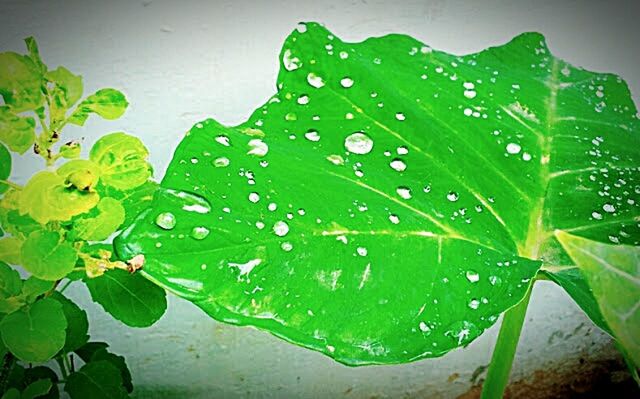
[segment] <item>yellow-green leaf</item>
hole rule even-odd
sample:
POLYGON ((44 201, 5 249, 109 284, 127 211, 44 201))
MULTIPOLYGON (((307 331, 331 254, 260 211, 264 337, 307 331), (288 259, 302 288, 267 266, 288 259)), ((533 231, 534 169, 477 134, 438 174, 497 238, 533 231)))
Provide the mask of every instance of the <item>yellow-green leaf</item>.
POLYGON ((36 40, 32 37, 28 37, 24 40, 26 45, 26 46, 29 53, 29 57, 33 62, 40 70, 42 74, 46 73, 47 69, 46 65, 42 61, 39 53, 39 49, 36 40))
POLYGON ((17 115, 7 106, 0 106, 0 142, 4 143, 10 149, 21 154, 31 147, 35 140, 35 120, 31 117, 22 117, 17 115))
POLYGON ((6 237, 0 238, 0 261, 5 262, 11 264, 17 265, 21 263, 21 249, 24 240, 18 237, 9 236, 11 237, 6 237))
POLYGON ((94 192, 79 191, 73 187, 67 188, 65 184, 65 179, 59 175, 55 173, 47 171, 41 171, 34 175, 29 181, 21 193, 19 206, 21 214, 29 214, 33 219, 42 224, 46 224, 50 221, 65 221, 70 220, 73 216, 84 213, 96 206, 99 200, 98 194, 94 192))
POLYGON ((69 117, 68 122, 76 125, 83 126, 90 114, 93 113, 97 114, 103 118, 109 120, 117 119, 124 113, 128 105, 128 103, 123 93, 114 89, 107 88, 99 90, 94 94, 89 96, 79 104, 71 116, 69 117))
POLYGON ((47 280, 52 281, 61 279, 73 270, 77 259, 77 252, 69 243, 62 241, 59 233, 50 231, 37 231, 30 234, 22 246, 21 254, 23 267, 35 276, 43 280, 47 280))
POLYGON ((555 235, 569 255, 580 268, 587 280, 599 305, 602 314, 608 325, 636 366, 640 368, 640 247, 625 245, 616 245, 606 244, 577 236, 558 230, 555 235))
POLYGON ((42 78, 41 70, 29 57, 12 52, 0 53, 0 94, 8 106, 16 112, 20 112, 37 108, 43 103, 44 98, 41 92, 42 78))
POLYGON ((93 146, 90 152, 90 159, 100 166, 102 182, 106 185, 122 190, 132 189, 145 183, 152 176, 152 170, 151 166, 147 161, 148 151, 142 142, 137 138, 122 132, 116 132, 104 136, 97 141, 93 146))
POLYGON ((82 96, 83 88, 82 76, 74 74, 64 67, 61 66, 56 69, 45 74, 45 78, 50 82, 56 85, 56 87, 62 91, 66 109, 74 105, 80 98, 82 96))
POLYGON ((74 159, 79 157, 81 152, 81 144, 77 141, 70 141, 61 146, 59 151, 61 156, 66 159, 74 159))
POLYGON ((108 197, 101 199, 97 206, 97 215, 94 217, 83 217, 74 221, 71 234, 75 237, 88 241, 100 241, 104 240, 117 230, 120 225, 124 222, 125 216, 125 210, 118 200, 108 197))
POLYGON ((65 178, 65 183, 68 183, 80 190, 85 191, 93 191, 93 189, 98 183, 100 175, 100 167, 90 160, 76 159, 65 163, 57 170, 57 174, 65 178))

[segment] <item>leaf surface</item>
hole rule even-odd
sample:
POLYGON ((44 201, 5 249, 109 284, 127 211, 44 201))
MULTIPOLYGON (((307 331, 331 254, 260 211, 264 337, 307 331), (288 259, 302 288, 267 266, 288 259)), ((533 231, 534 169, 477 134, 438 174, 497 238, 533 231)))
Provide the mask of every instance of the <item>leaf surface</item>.
POLYGON ((463 56, 443 53, 405 35, 389 35, 346 44, 318 24, 307 24, 291 34, 283 46, 277 93, 240 126, 226 127, 210 119, 195 125, 179 145, 149 211, 142 214, 115 242, 121 259, 145 254, 144 275, 197 304, 216 319, 235 324, 257 326, 287 340, 322 352, 348 365, 403 362, 442 355, 473 340, 523 298, 543 259, 551 265, 562 265, 568 257, 552 234, 559 228, 607 242, 609 237, 638 246, 638 201, 632 200, 638 187, 638 143, 636 110, 625 84, 616 76, 580 70, 552 56, 540 34, 522 34, 505 45, 463 56))
MULTIPOLYGON (((72 114, 68 119, 68 122, 81 126, 83 126, 90 114, 94 113, 108 120, 113 120, 119 118, 126 110, 128 103, 123 93, 114 89, 107 88, 99 90, 95 93, 89 96, 78 105, 72 114)), ((75 86, 77 87, 77 82, 75 86)))
POLYGON ((65 386, 65 390, 69 395, 73 399, 95 398, 96 399, 114 399, 127 398, 128 396, 122 384, 120 373, 116 366, 105 360, 86 363, 80 370, 71 374, 67 380, 65 386))
POLYGON ((63 348, 63 353, 70 353, 81 347, 88 342, 89 338, 88 333, 88 321, 86 312, 71 300, 58 291, 55 291, 51 296, 51 298, 57 301, 62 305, 62 309, 64 313, 67 324, 65 344, 63 348))
POLYGON ((21 248, 21 261, 24 268, 38 278, 43 280, 54 281, 62 278, 72 271, 78 257, 75 249, 67 241, 61 241, 60 233, 49 231, 37 231, 31 233, 21 248))
POLYGON ((15 312, 4 317, 0 322, 0 333, 5 346, 19 359, 26 362, 43 362, 49 360, 65 345, 65 331, 67 324, 61 305, 53 299, 46 298, 36 302, 22 311, 15 312))
POLYGON ((85 280, 91 294, 92 299, 99 304, 116 319, 131 327, 147 327, 159 320, 166 310, 167 305, 165 291, 144 278, 138 274, 130 274, 122 270, 116 270, 107 271, 102 276, 85 280))
POLYGON ((558 231, 556 234, 562 245, 584 274, 597 300, 602 315, 613 332, 637 367, 640 366, 640 248, 624 245, 615 246, 601 243, 558 231))
POLYGON ((32 146, 35 140, 35 119, 29 116, 25 117, 17 115, 7 106, 0 106, 0 142, 4 143, 10 150, 23 154, 32 146))
POLYGON ((145 183, 152 176, 152 169, 150 165, 147 161, 148 151, 142 142, 138 138, 122 132, 117 132, 103 136, 95 143, 90 152, 90 159, 98 165, 101 169, 101 178, 104 184, 120 190, 126 190, 133 189, 145 183))
POLYGON ((41 92, 42 78, 42 73, 39 66, 34 63, 29 57, 12 52, 0 53, 0 95, 11 109, 17 112, 36 109, 43 103, 44 98, 41 92))

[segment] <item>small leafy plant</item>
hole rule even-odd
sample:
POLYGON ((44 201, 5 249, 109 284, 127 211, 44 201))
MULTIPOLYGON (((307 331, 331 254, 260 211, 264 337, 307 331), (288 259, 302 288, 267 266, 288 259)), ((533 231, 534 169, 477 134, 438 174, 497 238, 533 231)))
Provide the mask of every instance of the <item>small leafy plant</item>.
POLYGON ((196 304, 214 318, 232 324, 257 326, 291 342, 323 353, 347 365, 403 363, 442 355, 470 343, 505 314, 483 390, 483 398, 501 398, 506 386, 533 285, 538 280, 551 280, 564 288, 596 324, 614 337, 627 357, 633 373, 640 360, 640 121, 626 84, 618 76, 588 72, 552 56, 541 34, 525 33, 505 45, 462 57, 438 51, 406 35, 389 35, 356 43, 343 42, 319 24, 303 24, 287 38, 282 50, 276 93, 240 126, 225 127, 210 118, 195 125, 179 145, 159 190, 148 208, 114 242, 118 257, 126 260, 143 253, 147 261, 141 274, 196 304))
POLYGON ((81 159, 81 141, 73 140, 60 144, 62 129, 69 124, 83 126, 92 113, 108 120, 120 118, 129 104, 119 90, 102 89, 82 99, 83 89, 82 77, 61 66, 51 71, 41 60, 35 39, 27 38, 27 55, 10 52, 0 53, 0 94, 5 102, 0 107, 0 223, 2 229, 0 243, 0 354, 2 365, 0 372, 0 393, 3 399, 47 397, 59 397, 59 384, 73 398, 124 398, 133 390, 132 379, 123 357, 110 352, 107 343, 89 341, 87 313, 63 293, 71 283, 84 281, 93 299, 115 318, 132 327, 147 327, 159 319, 166 309, 165 291, 134 272, 144 263, 141 257, 125 262, 115 260, 108 239, 147 206, 157 186, 151 179, 152 169, 147 161, 148 151, 139 139, 122 132, 110 133, 99 138, 91 148, 87 159, 81 159), (11 152, 24 155, 30 148, 41 157, 46 167, 32 176, 24 186, 11 181, 11 152), (52 368, 51 359, 57 363, 58 369, 52 368))

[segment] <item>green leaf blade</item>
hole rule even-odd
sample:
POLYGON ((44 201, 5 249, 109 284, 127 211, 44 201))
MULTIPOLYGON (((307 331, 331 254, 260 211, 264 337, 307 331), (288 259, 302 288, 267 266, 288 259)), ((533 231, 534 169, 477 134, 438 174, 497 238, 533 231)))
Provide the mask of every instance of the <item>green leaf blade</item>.
POLYGON ((109 89, 102 89, 91 95, 81 102, 73 113, 68 119, 68 122, 76 125, 83 126, 90 114, 94 113, 108 120, 113 120, 122 116, 128 106, 128 102, 123 93, 117 90, 108 88, 109 89))
POLYGON ((0 142, 4 143, 10 149, 21 154, 25 153, 33 144, 35 140, 35 120, 31 117, 24 117, 17 115, 7 106, 0 106, 0 142))
POLYGON ((69 243, 62 241, 59 232, 43 231, 37 231, 30 234, 22 246, 21 251, 21 260, 24 268, 35 276, 43 280, 54 281, 62 278, 72 271, 78 258, 76 250, 69 243))
POLYGON ((117 367, 104 360, 86 363, 81 369, 70 375, 65 386, 65 390, 72 399, 83 399, 89 397, 99 399, 112 399, 129 398, 122 384, 120 372, 117 367))
POLYGON ((107 271, 103 276, 95 278, 89 278, 85 280, 91 294, 92 299, 99 304, 116 319, 131 327, 147 327, 155 323, 165 313, 167 305, 165 291, 144 278, 138 274, 130 274, 122 270, 107 271))
POLYGON ((42 74, 40 68, 28 57, 12 52, 0 53, 0 96, 2 96, 6 105, 10 106, 13 111, 18 112, 35 109, 42 105, 44 98, 41 92, 42 78, 42 74))
POLYGON ((61 305, 53 299, 41 299, 24 311, 15 312, 3 318, 0 322, 0 333, 5 346, 19 359, 28 362, 43 362, 49 360, 64 346, 67 323, 61 305))
POLYGON ((602 315, 613 333, 637 367, 640 365, 640 308, 638 304, 640 300, 640 248, 623 245, 616 246, 609 244, 605 244, 590 240, 561 231, 557 231, 556 235, 569 254, 579 266, 587 280, 597 300, 602 315))
POLYGON ((199 305, 214 318, 230 323, 255 325, 287 340, 320 351, 346 364, 396 363, 437 356, 467 344, 523 298, 542 262, 563 266, 568 256, 552 234, 555 228, 579 229, 603 242, 613 239, 639 246, 638 201, 633 201, 640 161, 637 140, 638 123, 635 107, 624 84, 617 77, 580 70, 552 56, 540 34, 522 34, 505 45, 462 56, 439 52, 405 35, 390 35, 347 44, 318 24, 307 24, 284 41, 277 93, 240 126, 226 127, 210 119, 194 125, 180 144, 150 207, 114 243, 120 259, 145 254, 144 276, 199 305), (607 129, 594 127, 603 121, 607 129))
POLYGON ((56 290, 51 297, 62 305, 62 309, 64 313, 67 324, 65 344, 63 348, 63 353, 68 353, 72 352, 86 344, 89 340, 88 331, 88 321, 86 312, 68 298, 56 290))
POLYGON ((140 140, 135 137, 122 132, 117 132, 103 136, 95 143, 90 152, 90 159, 101 167, 101 178, 104 184, 120 190, 126 190, 133 189, 145 183, 152 176, 152 169, 147 160, 148 155, 148 150, 140 140))

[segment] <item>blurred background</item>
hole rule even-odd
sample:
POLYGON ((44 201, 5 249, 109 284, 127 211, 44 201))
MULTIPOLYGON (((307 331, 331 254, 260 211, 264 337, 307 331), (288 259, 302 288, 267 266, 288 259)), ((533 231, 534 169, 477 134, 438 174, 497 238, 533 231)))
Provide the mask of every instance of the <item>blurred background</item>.
MULTIPOLYGON (((190 126, 209 116, 231 126, 243 121, 274 92, 280 46, 299 21, 318 21, 346 42, 389 33, 406 33, 437 49, 461 55, 508 42, 515 35, 529 30, 543 33, 553 54, 588 70, 620 74, 628 84, 637 105, 640 94, 639 4, 635 1, 550 1, 502 0, 466 1, 445 0, 388 2, 371 0, 331 1, 88 1, 4 1, 0 2, 0 51, 24 51, 23 38, 33 36, 37 39, 43 59, 52 69, 61 64, 84 77, 85 94, 107 86, 124 91, 131 105, 123 118, 112 122, 90 117, 84 128, 66 127, 64 140, 84 137, 84 148, 89 148, 99 134, 120 130, 139 136, 150 150, 157 180, 161 179, 175 147, 190 126)), ((136 330, 120 324, 91 302, 84 287, 76 283, 67 292, 89 312, 92 339, 108 341, 114 352, 126 356, 135 384, 134 398, 206 398, 229 397, 268 398, 294 397, 397 398, 406 397, 477 398, 476 384, 482 380, 498 332, 499 323, 464 350, 458 350, 440 359, 425 360, 406 365, 347 368, 320 354, 290 345, 262 331, 228 326, 214 321, 190 303, 171 296, 167 314, 153 328, 136 330)), ((548 282, 536 283, 512 373, 511 397, 591 397, 631 381, 608 336, 598 330, 561 289, 548 282)), ((21 184, 41 165, 42 160, 28 156, 14 159, 14 179, 21 184)))

